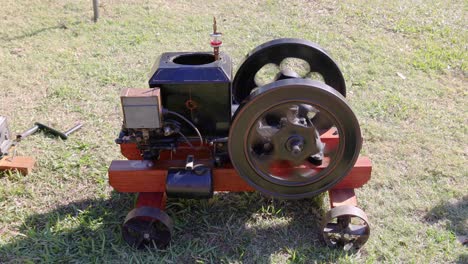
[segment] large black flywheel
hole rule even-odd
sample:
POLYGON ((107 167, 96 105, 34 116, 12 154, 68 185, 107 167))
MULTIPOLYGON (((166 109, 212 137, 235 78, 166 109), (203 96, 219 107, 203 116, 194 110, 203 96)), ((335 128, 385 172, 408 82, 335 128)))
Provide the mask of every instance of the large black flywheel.
POLYGON ((357 119, 341 94, 333 88, 322 82, 296 78, 276 81, 252 91, 240 106, 233 119, 229 135, 229 152, 232 164, 240 175, 254 188, 269 196, 290 199, 296 199, 314 196, 331 188, 346 176, 357 160, 361 147, 362 141, 360 129, 357 119), (337 135, 339 143, 335 146, 328 146, 321 141, 319 128, 315 124, 318 116, 319 125, 326 121, 333 133, 337 135))
POLYGON ((289 38, 283 38, 270 41, 257 47, 247 55, 238 70, 234 79, 232 89, 234 102, 240 103, 250 95, 251 91, 256 88, 278 80, 290 78, 300 78, 318 80, 325 82, 328 86, 332 87, 344 96, 346 96, 346 88, 343 76, 339 68, 332 58, 318 45, 306 40, 289 38))

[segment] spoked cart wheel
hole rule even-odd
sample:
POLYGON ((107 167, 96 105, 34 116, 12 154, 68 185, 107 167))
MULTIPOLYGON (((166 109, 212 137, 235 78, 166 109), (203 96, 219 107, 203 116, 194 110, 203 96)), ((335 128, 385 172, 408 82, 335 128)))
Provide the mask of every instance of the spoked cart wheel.
POLYGON ((357 207, 348 205, 343 205, 331 209, 326 215, 322 223, 322 233, 325 241, 328 246, 336 248, 343 248, 346 250, 353 249, 351 248, 357 249, 366 243, 370 234, 370 229, 366 213, 357 207))
POLYGON ((157 208, 145 206, 141 207, 135 208, 127 214, 126 218, 122 227, 122 234, 124 239, 129 245, 138 249, 143 249, 147 247, 156 247, 159 249, 163 249, 169 245, 173 231, 173 224, 171 218, 163 211, 157 208))
POLYGON ((322 82, 303 79, 288 79, 277 81, 261 87, 251 93, 240 106, 233 120, 230 131, 228 145, 232 164, 236 170, 251 186, 267 195, 287 199, 295 199, 311 197, 328 190, 345 177, 357 160, 362 142, 359 124, 354 114, 342 95, 334 89, 322 82), (321 142, 319 134, 332 128, 339 137, 339 143, 333 147, 328 146, 321 142))

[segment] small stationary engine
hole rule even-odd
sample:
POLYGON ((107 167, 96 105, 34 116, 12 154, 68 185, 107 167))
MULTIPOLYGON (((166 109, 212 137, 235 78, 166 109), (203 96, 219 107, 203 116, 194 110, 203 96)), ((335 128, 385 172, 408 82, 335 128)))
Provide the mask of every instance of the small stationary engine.
POLYGON ((366 242, 370 231, 366 214, 357 205, 354 189, 360 187, 370 179, 371 167, 369 159, 359 156, 362 140, 358 120, 345 100, 346 89, 343 76, 337 65, 323 49, 308 41, 297 39, 278 39, 262 44, 249 53, 233 78, 231 58, 218 50, 221 45, 220 35, 215 28, 211 42, 214 52, 164 52, 155 63, 149 81, 149 89, 124 89, 121 94, 124 122, 117 141, 127 161, 113 161, 109 169, 109 182, 117 191, 139 193, 136 206, 126 217, 123 227, 123 236, 130 245, 140 248, 153 245, 164 247, 168 245, 172 235, 172 222, 164 210, 166 197, 191 198, 209 198, 217 191, 259 191, 268 196, 286 199, 298 199, 311 197, 329 190, 332 209, 324 218, 322 231, 327 244, 331 246, 359 247, 366 242))
POLYGON ((191 138, 196 137, 198 147, 203 146, 204 142, 213 142, 223 139, 227 142, 231 119, 231 82, 232 68, 231 61, 228 55, 221 53, 218 60, 214 61, 214 55, 209 53, 172 52, 162 54, 156 62, 149 83, 150 89, 124 89, 121 95, 124 117, 124 126, 117 143, 128 142, 137 142, 139 147, 143 154, 143 158, 149 160, 158 159, 161 150, 168 150, 175 151, 182 142, 194 148, 191 138))

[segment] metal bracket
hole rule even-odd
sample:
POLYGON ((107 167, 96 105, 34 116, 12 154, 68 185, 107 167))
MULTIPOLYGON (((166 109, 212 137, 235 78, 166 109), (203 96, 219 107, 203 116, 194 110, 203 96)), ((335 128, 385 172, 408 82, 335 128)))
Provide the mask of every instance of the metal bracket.
POLYGON ((194 155, 188 155, 186 161, 185 169, 191 171, 193 170, 194 166, 194 155))

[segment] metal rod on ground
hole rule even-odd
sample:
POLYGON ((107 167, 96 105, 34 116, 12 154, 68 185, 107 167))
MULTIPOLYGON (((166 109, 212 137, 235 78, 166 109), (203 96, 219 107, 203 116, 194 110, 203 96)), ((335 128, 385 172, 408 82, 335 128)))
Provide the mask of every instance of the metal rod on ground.
POLYGON ((83 125, 82 123, 78 123, 73 127, 64 132, 61 132, 56 129, 53 128, 38 122, 36 122, 33 127, 29 129, 21 134, 16 136, 16 141, 18 142, 30 135, 33 134, 39 130, 43 130, 45 132, 59 137, 63 139, 64 140, 66 140, 70 134, 76 131, 82 127, 83 125))
POLYGON ((99 17, 99 0, 93 0, 93 5, 94 19, 93 17, 94 22, 98 22, 97 21, 99 17))
POLYGON ((80 129, 83 125, 82 123, 78 123, 78 124, 68 130, 63 133, 63 134, 67 136, 67 137, 74 132, 80 129))
POLYGON ((33 127, 27 130, 21 134, 20 134, 16 136, 16 140, 19 142, 22 139, 32 134, 33 134, 40 128, 39 125, 34 125, 33 127))

